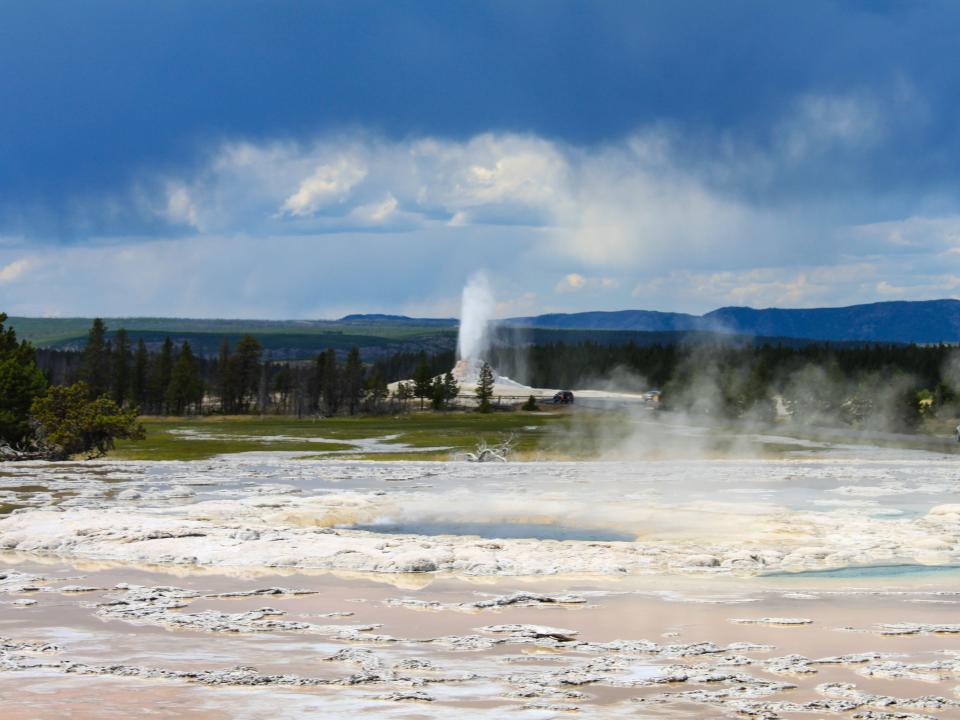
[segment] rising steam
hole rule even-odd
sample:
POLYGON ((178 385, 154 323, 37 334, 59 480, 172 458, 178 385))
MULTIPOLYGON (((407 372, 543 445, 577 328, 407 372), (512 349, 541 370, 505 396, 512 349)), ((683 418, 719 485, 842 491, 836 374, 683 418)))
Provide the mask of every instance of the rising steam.
POLYGON ((462 304, 458 343, 458 357, 472 366, 482 361, 489 347, 489 324, 493 317, 495 306, 493 294, 488 278, 483 272, 478 272, 470 278, 462 293, 462 304))

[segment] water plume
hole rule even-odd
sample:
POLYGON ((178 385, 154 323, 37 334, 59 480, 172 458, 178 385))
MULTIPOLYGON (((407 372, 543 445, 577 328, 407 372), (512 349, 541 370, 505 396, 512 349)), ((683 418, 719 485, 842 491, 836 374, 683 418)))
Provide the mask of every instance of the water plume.
POLYGON ((466 361, 471 365, 481 362, 489 348, 489 326, 494 314, 495 306, 493 292, 486 274, 481 271, 474 274, 469 280, 462 293, 462 303, 458 342, 458 359, 466 361))

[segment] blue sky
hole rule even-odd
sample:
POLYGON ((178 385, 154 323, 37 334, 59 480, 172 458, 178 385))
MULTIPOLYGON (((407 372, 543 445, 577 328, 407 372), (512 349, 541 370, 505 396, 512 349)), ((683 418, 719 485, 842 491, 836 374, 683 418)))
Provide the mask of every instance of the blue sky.
POLYGON ((496 287, 500 314, 634 307, 701 312, 721 305, 808 306, 960 296, 960 64, 955 60, 960 7, 950 2, 280 2, 57 2, 8 0, 0 29, 0 308, 12 314, 327 317, 355 311, 456 315, 461 286, 474 270, 485 269, 496 287))

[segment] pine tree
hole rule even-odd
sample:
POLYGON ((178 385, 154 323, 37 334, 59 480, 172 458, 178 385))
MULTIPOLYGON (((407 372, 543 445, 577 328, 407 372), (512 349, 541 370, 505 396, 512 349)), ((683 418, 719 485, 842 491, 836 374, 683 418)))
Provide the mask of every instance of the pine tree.
POLYGON ((444 390, 444 401, 446 405, 451 404, 458 396, 460 392, 460 388, 451 371, 447 371, 444 376, 443 380, 444 390))
POLYGON ((225 336, 220 346, 216 367, 217 371, 216 375, 217 391, 219 396, 221 412, 225 414, 231 412, 234 408, 234 399, 236 392, 232 369, 229 340, 225 336))
POLYGON ((42 372, 36 366, 34 349, 27 341, 18 341, 13 328, 3 328, 8 316, 0 312, 0 440, 15 445, 28 441, 33 435, 29 420, 32 402, 45 394, 47 382, 42 372))
POLYGON ((121 328, 116 333, 113 344, 112 375, 112 385, 111 394, 114 401, 121 409, 127 402, 129 397, 131 384, 131 355, 129 339, 125 329, 121 328))
POLYGON ((111 389, 110 374, 110 353, 106 337, 107 329, 102 319, 96 317, 91 327, 83 353, 83 360, 81 372, 81 378, 86 384, 92 399, 108 393, 111 389))
POLYGON ((141 408, 145 407, 147 403, 148 386, 149 376, 149 355, 145 344, 142 338, 138 340, 131 377, 131 384, 130 397, 132 402, 137 406, 141 408))
POLYGON ((72 455, 83 453, 89 458, 101 456, 114 447, 115 438, 140 439, 145 437, 144 428, 138 421, 135 409, 122 410, 110 399, 103 395, 91 400, 89 388, 82 381, 71 386, 54 386, 43 396, 33 402, 30 413, 37 427, 37 443, 54 459, 66 459, 72 455))
POLYGON ((288 364, 283 364, 278 369, 274 375, 273 382, 273 390, 279 397, 279 411, 284 414, 287 414, 290 397, 293 391, 294 385, 294 381, 293 374, 288 364))
POLYGON ((268 380, 271 373, 272 364, 268 361, 260 365, 260 372, 257 386, 256 407, 259 414, 265 413, 272 402, 268 380))
POLYGON ((348 354, 344 367, 343 378, 343 395, 348 405, 348 410, 351 415, 355 414, 363 395, 364 381, 364 370, 358 348, 353 347, 348 354))
POLYGON ((260 343, 253 336, 246 335, 238 342, 236 349, 229 362, 229 371, 232 377, 234 397, 236 398, 234 409, 243 412, 247 411, 249 400, 258 398, 260 389, 261 369, 260 361, 262 350, 260 343))
POLYGON ((162 414, 166 412, 166 394, 170 381, 174 362, 173 353, 173 342, 168 336, 161 347, 161 351, 154 361, 149 381, 148 402, 154 413, 162 414))
POLYGON ((304 412, 310 409, 312 402, 309 387, 312 377, 312 372, 307 368, 297 366, 293 375, 293 381, 292 398, 293 408, 298 419, 302 418, 304 412))
POLYGON ((325 353, 319 353, 316 357, 307 382, 307 401, 308 409, 312 412, 319 412, 321 406, 321 402, 327 357, 325 353))
POLYGON ((490 402, 493 396, 494 379, 492 370, 490 366, 487 362, 483 362, 479 374, 478 383, 475 392, 478 402, 478 411, 485 413, 492 411, 492 407, 490 402))
POLYGON ((383 378, 378 369, 374 369, 369 376, 366 382, 366 393, 368 406, 372 412, 379 412, 383 401, 387 398, 389 393, 386 381, 383 378))
POLYGON ((407 402, 414 397, 414 393, 409 383, 403 382, 399 382, 396 387, 395 394, 396 399, 400 402, 403 409, 407 410, 407 402))
POLYGON ((413 383, 413 390, 414 396, 420 399, 420 409, 422 410, 424 406, 424 399, 432 397, 433 390, 433 374, 425 354, 421 354, 420 360, 414 374, 413 383))
POLYGON ((431 387, 431 405, 434 410, 442 410, 445 406, 446 401, 445 394, 445 387, 442 376, 434 376, 431 387))
POLYGON ((341 405, 340 369, 337 362, 336 354, 333 348, 328 348, 324 353, 324 359, 322 369, 323 374, 321 384, 324 411, 326 415, 331 416, 336 415, 341 405))
POLYGON ((197 361, 188 342, 184 341, 171 372, 171 377, 165 393, 165 401, 170 413, 178 415, 188 412, 192 406, 199 409, 203 399, 203 385, 197 361))

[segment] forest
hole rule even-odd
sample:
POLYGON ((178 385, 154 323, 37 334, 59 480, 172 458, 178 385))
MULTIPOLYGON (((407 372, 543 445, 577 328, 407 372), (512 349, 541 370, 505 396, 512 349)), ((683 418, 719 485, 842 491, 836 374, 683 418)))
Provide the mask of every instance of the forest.
POLYGON ((585 387, 638 391, 660 389, 663 408, 701 415, 768 420, 786 416, 809 424, 838 424, 899 430, 911 429, 925 416, 956 415, 960 375, 960 351, 956 346, 873 343, 839 343, 809 342, 804 344, 734 343, 721 337, 710 340, 639 346, 635 344, 607 345, 590 342, 541 344, 524 348, 496 346, 490 360, 501 372, 536 387, 574 388, 585 387))
MULTIPOLYGON (((490 349, 490 364, 501 373, 533 387, 575 389, 584 387, 628 391, 660 390, 661 408, 717 417, 767 420, 789 417, 802 422, 910 430, 925 417, 956 412, 960 357, 955 346, 857 343, 746 343, 698 335, 687 341, 651 344, 582 342, 515 345, 499 344, 490 349)), ((153 415, 274 413, 302 416, 394 412, 410 408, 409 400, 419 398, 419 407, 447 408, 459 393, 449 372, 455 361, 454 352, 399 352, 365 363, 356 347, 346 352, 329 348, 310 360, 271 360, 255 337, 245 335, 232 343, 225 338, 216 357, 196 355, 187 340, 177 344, 167 337, 159 347, 130 342, 123 328, 111 333, 102 320, 94 320, 83 350, 28 349, 46 383, 55 386, 85 382, 91 397, 106 396, 118 406, 153 415), (405 380, 391 393, 387 384, 405 380)))
POLYGON ((246 334, 231 345, 230 339, 224 339, 215 358, 195 354, 189 340, 176 344, 168 336, 158 347, 150 348, 141 338, 134 345, 123 328, 112 333, 102 320, 94 319, 83 350, 34 349, 37 366, 51 385, 69 385, 80 380, 86 383, 94 396, 105 395, 121 407, 136 407, 146 415, 177 415, 207 413, 242 414, 254 412, 302 415, 321 414, 328 416, 398 409, 387 390, 387 383, 412 377, 407 397, 393 398, 396 402, 417 398, 434 400, 433 378, 451 369, 455 360, 452 350, 433 354, 401 352, 365 364, 356 346, 344 353, 330 347, 310 360, 270 360, 257 338, 246 334))

